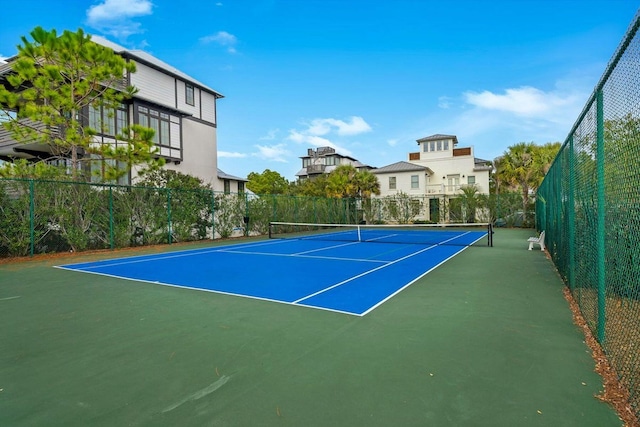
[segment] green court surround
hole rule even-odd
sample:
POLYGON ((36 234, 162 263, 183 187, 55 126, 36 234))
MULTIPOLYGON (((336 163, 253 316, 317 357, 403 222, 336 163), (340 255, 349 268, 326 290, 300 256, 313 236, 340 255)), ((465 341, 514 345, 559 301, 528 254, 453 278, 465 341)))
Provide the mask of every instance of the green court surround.
MULTIPOLYGON (((0 264, 0 426, 551 426, 605 427, 622 425, 613 409, 593 396, 603 389, 581 332, 572 322, 571 313, 562 294, 563 286, 551 263, 541 251, 528 251, 526 240, 534 231, 497 229, 493 248, 470 248, 432 272, 366 316, 359 317, 256 300, 76 273, 51 267, 58 264, 113 257, 114 253, 0 264)), ((289 272, 301 277, 321 272, 289 272)), ((166 250, 184 250, 186 246, 166 246, 166 250)))

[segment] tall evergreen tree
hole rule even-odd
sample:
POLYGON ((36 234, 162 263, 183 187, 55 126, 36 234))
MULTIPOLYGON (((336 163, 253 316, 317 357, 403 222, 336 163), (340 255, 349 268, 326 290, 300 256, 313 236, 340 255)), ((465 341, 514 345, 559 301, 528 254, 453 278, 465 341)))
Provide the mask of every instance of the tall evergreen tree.
POLYGON ((80 28, 77 32, 65 31, 60 35, 54 30, 48 31, 38 26, 30 34, 32 40, 22 37, 22 44, 18 45, 17 59, 11 62, 11 72, 0 86, 0 112, 3 118, 2 125, 11 132, 14 139, 22 143, 38 143, 48 145, 53 158, 70 159, 73 178, 79 179, 78 172, 83 162, 101 162, 100 172, 103 180, 113 180, 126 173, 131 166, 144 163, 152 168, 160 166, 162 162, 155 158, 155 148, 152 141, 153 130, 136 125, 124 128, 113 144, 97 144, 94 136, 103 129, 94 129, 87 126, 87 119, 83 117, 90 107, 107 112, 113 117, 118 106, 135 94, 136 88, 123 84, 126 73, 135 72, 135 64, 127 61, 108 48, 95 43, 80 28))

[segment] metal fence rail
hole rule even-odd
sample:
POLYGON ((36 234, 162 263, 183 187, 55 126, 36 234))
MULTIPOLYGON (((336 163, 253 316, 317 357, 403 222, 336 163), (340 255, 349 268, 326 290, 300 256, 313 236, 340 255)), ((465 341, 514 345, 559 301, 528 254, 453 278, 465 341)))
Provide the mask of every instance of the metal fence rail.
POLYGON ((404 223, 421 222, 444 223, 467 222, 492 222, 498 218, 503 225, 525 225, 517 214, 522 208, 522 196, 517 193, 490 195, 430 197, 426 195, 418 197, 402 194, 381 198, 364 199, 332 198, 277 195, 228 194, 204 189, 191 190, 170 188, 136 187, 57 181, 22 179, 0 179, 0 257, 16 257, 47 253, 123 248, 127 247, 245 236, 267 235, 270 221, 290 222, 355 224, 360 223, 404 223))
POLYGON ((597 86, 571 131, 538 191, 536 204, 537 228, 546 231, 548 249, 554 262, 579 305, 585 319, 607 355, 619 378, 630 392, 630 404, 640 416, 640 192, 638 188, 638 174, 640 170, 640 54, 640 12, 635 17, 597 86))
POLYGON ((248 194, 227 194, 204 189, 198 190, 107 185, 60 181, 5 179, 0 181, 0 257, 25 256, 44 253, 122 248, 136 246, 266 234, 269 222, 275 218, 288 221, 328 221, 336 223, 353 223, 357 222, 355 200, 280 196, 252 196, 248 194))

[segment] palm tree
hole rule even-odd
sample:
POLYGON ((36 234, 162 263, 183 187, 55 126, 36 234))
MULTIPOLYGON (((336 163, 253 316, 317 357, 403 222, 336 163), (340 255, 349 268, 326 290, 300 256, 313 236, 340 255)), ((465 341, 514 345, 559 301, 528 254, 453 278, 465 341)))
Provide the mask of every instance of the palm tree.
POLYGON ((464 221, 467 223, 474 223, 475 221, 477 205, 478 205, 478 195, 479 189, 474 185, 463 185, 460 189, 462 192, 461 199, 464 210, 464 221))
POLYGON ((350 198, 355 198, 359 197, 366 198, 370 198, 372 194, 380 195, 380 186, 376 176, 367 170, 358 171, 353 165, 340 165, 330 173, 327 179, 327 196, 331 197, 350 198))
POLYGON ((496 172, 496 179, 502 184, 506 184, 512 187, 521 189, 523 200, 523 211, 526 217, 527 206, 529 202, 529 192, 532 187, 536 187, 538 180, 538 168, 536 164, 535 147, 535 143, 526 143, 522 142, 508 148, 507 152, 496 161, 498 168, 496 172))
POLYGON ((346 198, 355 197, 356 189, 356 182, 355 177, 357 170, 352 165, 340 165, 330 173, 327 179, 327 184, 326 189, 328 197, 346 198))
POLYGON ((501 188, 505 185, 515 188, 519 188, 522 192, 523 202, 523 212, 526 218, 527 207, 529 203, 529 194, 531 190, 536 190, 542 181, 560 147, 560 143, 548 143, 543 146, 538 146, 532 142, 528 143, 521 142, 508 148, 504 155, 495 160, 496 170, 496 189, 501 188))
POLYGON ((377 178, 374 174, 367 170, 362 170, 355 173, 355 178, 357 189, 358 195, 362 198, 369 199, 373 194, 380 195, 380 184, 377 178))
POLYGON ((361 199, 361 207, 362 205, 364 219, 367 224, 374 218, 371 197, 373 194, 380 195, 380 184, 376 175, 367 170, 362 170, 357 172, 355 176, 358 190, 358 194, 361 199))

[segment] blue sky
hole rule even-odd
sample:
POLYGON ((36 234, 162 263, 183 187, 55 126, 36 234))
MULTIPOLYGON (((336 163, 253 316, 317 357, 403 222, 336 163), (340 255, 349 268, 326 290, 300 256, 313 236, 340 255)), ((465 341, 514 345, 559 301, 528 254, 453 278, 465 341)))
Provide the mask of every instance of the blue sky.
POLYGON ((229 174, 246 177, 248 173, 273 169, 292 181, 308 148, 330 146, 376 168, 409 158, 408 153, 417 150, 416 139, 438 133, 458 135, 459 146, 474 146, 476 158, 493 159, 517 142, 563 142, 640 5, 630 0, 463 0, 459 1, 401 0, 388 1, 340 0, 86 0, 48 1, 24 0, 3 3, 0 30, 0 59, 15 54, 20 38, 37 26, 59 30, 83 28, 88 33, 101 35, 128 48, 145 50, 226 96, 218 102, 218 166, 229 174))

